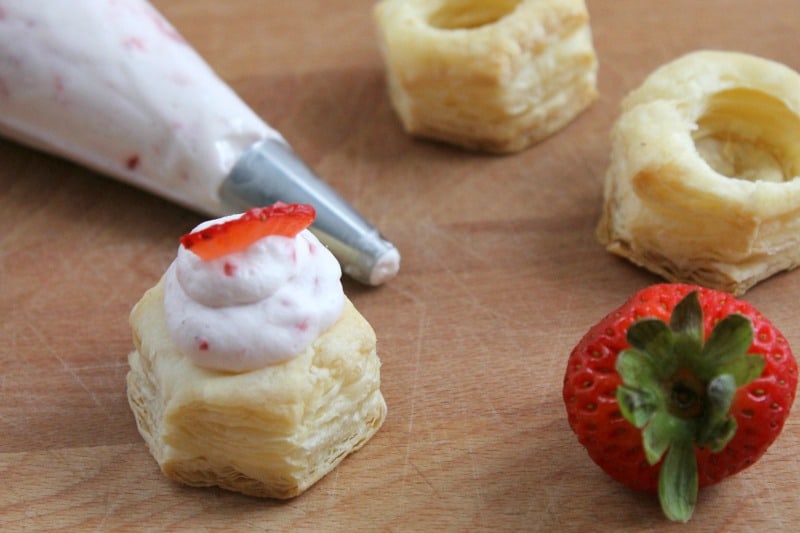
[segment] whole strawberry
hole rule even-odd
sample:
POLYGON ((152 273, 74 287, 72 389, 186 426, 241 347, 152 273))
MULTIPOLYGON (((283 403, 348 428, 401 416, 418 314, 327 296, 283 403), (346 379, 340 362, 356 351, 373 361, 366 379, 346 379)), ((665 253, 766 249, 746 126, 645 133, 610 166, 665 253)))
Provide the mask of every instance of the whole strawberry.
POLYGON ((683 284, 660 284, 643 289, 589 330, 570 354, 562 391, 570 425, 592 458, 605 472, 632 489, 657 492, 666 517, 684 522, 691 518, 699 487, 710 485, 753 464, 779 435, 793 403, 797 382, 797 363, 784 336, 751 305, 724 292, 683 284))

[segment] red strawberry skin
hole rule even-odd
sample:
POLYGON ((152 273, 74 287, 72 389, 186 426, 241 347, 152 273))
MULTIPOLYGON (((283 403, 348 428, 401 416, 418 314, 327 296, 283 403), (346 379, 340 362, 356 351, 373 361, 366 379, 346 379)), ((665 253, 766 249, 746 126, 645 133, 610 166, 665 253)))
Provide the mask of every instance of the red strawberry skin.
POLYGON ((614 368, 618 354, 629 347, 625 332, 638 318, 653 317, 668 322, 675 305, 692 290, 698 291, 704 318, 704 333, 706 338, 715 324, 729 314, 738 313, 751 319, 754 330, 754 340, 749 352, 763 356, 766 362, 762 375, 736 391, 730 412, 737 419, 738 429, 734 437, 720 453, 712 453, 707 449, 695 449, 700 487, 711 485, 753 464, 767 449, 781 431, 794 399, 797 383, 797 363, 784 336, 749 303, 736 299, 727 293, 691 285, 668 283, 656 285, 643 289, 589 330, 573 350, 569 358, 563 385, 563 396, 570 426, 593 460, 606 472, 618 481, 635 490, 656 492, 661 463, 649 465, 643 452, 641 431, 621 416, 616 394, 621 378, 614 368))
POLYGON ((316 214, 313 206, 306 204, 286 204, 282 202, 277 202, 271 206, 252 208, 237 218, 215 224, 182 236, 179 243, 206 261, 243 250, 260 239, 272 235, 293 237, 312 223, 316 214))

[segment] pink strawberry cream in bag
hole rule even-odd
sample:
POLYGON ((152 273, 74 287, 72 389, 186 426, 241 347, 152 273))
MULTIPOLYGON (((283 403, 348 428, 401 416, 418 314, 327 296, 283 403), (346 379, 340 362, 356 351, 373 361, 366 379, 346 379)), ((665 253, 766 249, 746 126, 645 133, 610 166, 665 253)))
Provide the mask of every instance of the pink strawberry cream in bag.
POLYGON ((317 210, 316 233, 342 264, 344 273, 374 286, 394 276, 399 268, 399 254, 393 246, 296 157, 281 135, 261 119, 208 65, 157 10, 144 0, 0 0, 0 135, 53 154, 59 155, 208 215, 221 216, 277 201, 312 203, 317 210))

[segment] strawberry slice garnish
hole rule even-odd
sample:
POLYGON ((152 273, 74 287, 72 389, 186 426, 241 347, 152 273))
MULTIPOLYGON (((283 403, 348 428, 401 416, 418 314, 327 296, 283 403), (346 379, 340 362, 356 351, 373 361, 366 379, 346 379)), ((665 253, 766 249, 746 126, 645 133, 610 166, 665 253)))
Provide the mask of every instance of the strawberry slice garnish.
POLYGON ((243 250, 255 242, 265 237, 274 235, 289 237, 293 237, 311 225, 315 217, 314 207, 308 204, 288 204, 278 202, 270 206, 250 209, 238 218, 219 223, 185 235, 180 238, 180 243, 205 261, 214 259, 243 250))

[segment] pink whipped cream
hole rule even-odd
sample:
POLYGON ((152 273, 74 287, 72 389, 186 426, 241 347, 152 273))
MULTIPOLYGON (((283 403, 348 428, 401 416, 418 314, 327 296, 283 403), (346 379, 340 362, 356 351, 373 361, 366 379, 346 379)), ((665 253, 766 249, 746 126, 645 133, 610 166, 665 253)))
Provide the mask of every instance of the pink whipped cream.
MULTIPOLYGON (((233 372, 254 370, 285 361, 304 352, 318 336, 335 323, 341 315, 345 301, 339 262, 311 232, 304 230, 295 237, 270 236, 257 241, 245 250, 205 262, 192 252, 181 246, 174 261, 165 274, 164 304, 167 324, 171 338, 181 352, 192 359, 195 364, 212 369, 233 372)), ((234 217, 225 217, 198 225, 197 230, 234 217)))
POLYGON ((244 150, 261 139, 282 137, 253 112, 215 73, 159 12, 144 0, 0 0, 0 134, 77 162, 187 206, 217 216, 225 213, 217 193, 220 185, 244 150))

